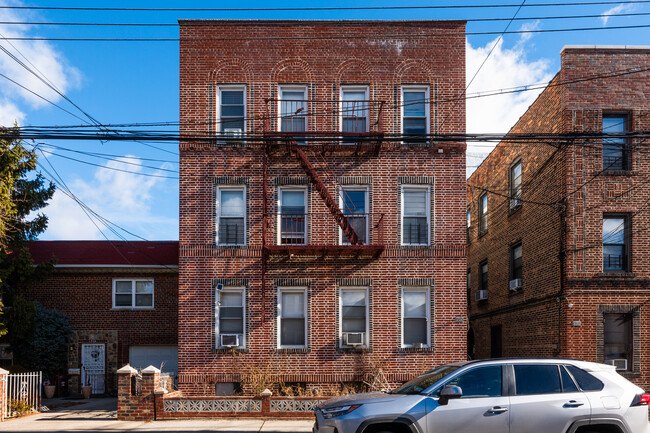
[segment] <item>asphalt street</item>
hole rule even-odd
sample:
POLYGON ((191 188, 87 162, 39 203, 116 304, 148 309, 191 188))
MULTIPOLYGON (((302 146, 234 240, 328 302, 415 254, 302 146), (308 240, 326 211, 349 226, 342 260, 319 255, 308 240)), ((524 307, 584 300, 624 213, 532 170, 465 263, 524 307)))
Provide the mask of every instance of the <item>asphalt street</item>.
POLYGON ((211 419, 155 421, 147 422, 117 421, 116 414, 116 399, 109 399, 100 398, 88 400, 64 400, 54 399, 43 403, 52 410, 38 414, 8 420, 0 424, 0 432, 64 432, 77 433, 106 432, 144 432, 148 433, 163 432, 222 432, 255 433, 262 432, 291 433, 310 432, 313 425, 313 420, 273 420, 251 419, 211 419))

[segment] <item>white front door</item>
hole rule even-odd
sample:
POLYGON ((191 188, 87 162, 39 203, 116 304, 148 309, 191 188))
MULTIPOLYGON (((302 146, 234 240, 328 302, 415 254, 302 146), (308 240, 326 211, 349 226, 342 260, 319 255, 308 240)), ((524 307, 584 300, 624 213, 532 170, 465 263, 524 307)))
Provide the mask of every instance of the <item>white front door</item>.
POLYGON ((81 355, 82 366, 81 371, 82 386, 88 385, 92 386, 92 394, 104 394, 105 390, 105 344, 82 344, 81 355))

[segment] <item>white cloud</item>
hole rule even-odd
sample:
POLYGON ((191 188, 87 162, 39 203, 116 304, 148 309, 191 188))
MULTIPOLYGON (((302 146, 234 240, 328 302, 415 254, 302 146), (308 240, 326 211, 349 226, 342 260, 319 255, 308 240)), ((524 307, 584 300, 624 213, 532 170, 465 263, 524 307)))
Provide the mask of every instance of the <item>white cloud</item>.
MULTIPOLYGON (((164 187, 167 182, 162 178, 140 176, 136 173, 143 172, 140 159, 128 156, 109 161, 105 166, 96 170, 92 179, 88 181, 78 178, 66 183, 74 195, 98 214, 117 225, 145 238, 152 238, 161 233, 170 233, 169 238, 174 238, 179 223, 176 219, 153 216, 151 207, 155 206, 153 188, 164 187), (116 168, 130 171, 130 173, 112 170, 116 168)), ((49 218, 48 229, 42 238, 55 239, 103 239, 103 235, 84 213, 76 202, 68 197, 58 189, 49 205, 43 211, 49 218)), ((113 239, 118 237, 94 217, 96 223, 106 236, 113 239)), ((172 166, 164 163, 160 168, 168 169, 172 166)), ((120 230, 120 236, 131 237, 120 230)))
POLYGON ((0 125, 7 126, 13 126, 16 121, 19 125, 22 124, 25 118, 25 113, 17 107, 14 103, 10 101, 3 97, 0 101, 0 125))
MULTIPOLYGON (((534 101, 543 89, 475 98, 470 98, 474 94, 481 93, 533 84, 546 84, 554 74, 549 71, 550 63, 545 59, 529 60, 525 54, 531 49, 531 33, 524 33, 511 49, 503 47, 503 40, 499 41, 488 59, 468 89, 467 112, 467 133, 506 133, 534 101)), ((467 41, 466 50, 467 81, 470 81, 498 39, 496 39, 481 47, 474 47, 467 41)), ((468 143, 468 155, 467 162, 469 175, 491 150, 494 146, 486 143, 468 143)), ((522 29, 536 28, 538 23, 523 25, 522 29)))
MULTIPOLYGON (((30 32, 30 26, 22 25, 0 25, 0 45, 17 59, 42 77, 44 81, 49 82, 63 94, 79 85, 81 76, 78 70, 67 63, 62 54, 52 45, 45 41, 22 41, 18 40, 8 41, 4 38, 34 36, 30 32)), ((29 72, 5 52, 0 52, 0 72, 31 91, 44 97, 53 102, 58 102, 63 98, 35 76, 29 72)), ((0 77, 0 92, 5 99, 4 104, 12 104, 17 107, 19 103, 25 103, 32 108, 40 108, 50 104, 32 93, 0 77)), ((29 15, 25 13, 16 13, 6 9, 2 13, 2 21, 17 22, 28 20, 29 15)), ((7 118, 12 119, 10 115, 0 118, 3 125, 7 126, 7 118)), ((15 120, 24 121, 24 115, 14 115, 15 120)), ((17 2, 7 2, 11 5, 22 5, 17 2)), ((23 109, 19 109, 16 114, 22 114, 23 109)))
POLYGON ((603 26, 606 26, 611 16, 625 12, 632 11, 637 7, 633 4, 620 4, 620 5, 613 7, 601 14, 600 18, 603 26))

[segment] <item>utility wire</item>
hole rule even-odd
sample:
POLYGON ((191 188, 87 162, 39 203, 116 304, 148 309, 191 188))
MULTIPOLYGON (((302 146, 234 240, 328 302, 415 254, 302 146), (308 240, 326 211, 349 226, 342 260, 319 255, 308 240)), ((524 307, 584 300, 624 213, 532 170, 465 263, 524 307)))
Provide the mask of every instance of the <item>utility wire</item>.
POLYGON ((19 36, 6 38, 6 40, 27 41, 87 42, 190 42, 201 42, 218 41, 222 42, 233 41, 268 41, 291 40, 297 41, 318 40, 393 39, 412 39, 436 37, 458 37, 507 34, 550 33, 569 32, 596 31, 604 31, 628 29, 650 28, 650 23, 637 25, 596 27, 545 29, 510 30, 505 32, 498 31, 466 32, 448 31, 417 33, 385 34, 378 34, 348 35, 344 36, 339 34, 328 36, 260 37, 216 37, 150 38, 143 37, 137 38, 107 38, 39 37, 19 36))
MULTIPOLYGON (((471 9, 504 8, 518 7, 520 4, 509 4, 469 4, 405 6, 377 6, 333 7, 284 7, 262 8, 171 8, 117 7, 71 7, 49 6, 24 6, 0 5, 0 9, 33 10, 94 11, 119 11, 160 12, 239 12, 250 11, 254 12, 261 11, 333 11, 356 10, 409 10, 432 9, 471 9)), ((633 4, 650 3, 650 0, 624 0, 622 1, 602 1, 580 2, 540 3, 527 4, 526 7, 550 7, 577 6, 633 4)))

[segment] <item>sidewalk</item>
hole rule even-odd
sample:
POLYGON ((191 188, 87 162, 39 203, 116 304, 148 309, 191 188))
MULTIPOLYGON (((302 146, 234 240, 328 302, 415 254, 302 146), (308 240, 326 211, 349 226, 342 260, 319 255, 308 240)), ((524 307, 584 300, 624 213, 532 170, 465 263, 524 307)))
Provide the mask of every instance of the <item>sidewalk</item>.
POLYGON ((148 422, 116 421, 116 398, 94 398, 89 400, 71 400, 53 399, 44 401, 44 405, 52 408, 52 410, 38 414, 10 420, 0 424, 0 432, 62 432, 79 433, 102 432, 144 432, 148 433, 161 432, 177 432, 181 433, 214 431, 219 432, 256 433, 262 432, 291 433, 311 432, 313 420, 272 420, 250 419, 204 419, 156 421, 148 422))

